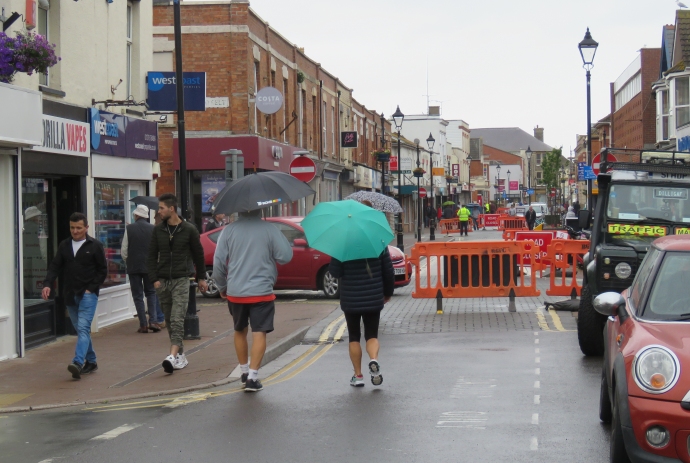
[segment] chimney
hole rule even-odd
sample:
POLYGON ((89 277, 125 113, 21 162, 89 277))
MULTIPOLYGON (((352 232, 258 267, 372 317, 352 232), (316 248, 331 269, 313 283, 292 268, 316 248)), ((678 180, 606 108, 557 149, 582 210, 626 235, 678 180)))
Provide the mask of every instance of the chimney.
POLYGON ((544 136, 543 138, 544 132, 544 128, 540 128, 538 125, 535 129, 534 127, 534 137, 538 139, 538 140, 542 142, 544 141, 544 136))
POLYGON ((440 116, 440 106, 429 106, 428 109, 428 115, 431 116, 440 116))

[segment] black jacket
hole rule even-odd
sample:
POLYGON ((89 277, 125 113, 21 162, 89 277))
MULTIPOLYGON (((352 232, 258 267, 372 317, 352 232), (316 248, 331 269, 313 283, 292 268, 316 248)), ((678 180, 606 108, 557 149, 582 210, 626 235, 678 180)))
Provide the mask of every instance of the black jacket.
POLYGON ((154 225, 150 223, 144 218, 137 220, 133 223, 126 226, 127 242, 127 254, 126 265, 128 274, 144 274, 148 273, 146 260, 147 261, 148 252, 154 228, 154 225))
POLYGON ((56 254, 49 266, 48 272, 43 286, 51 287, 58 276, 62 277, 66 305, 74 305, 76 296, 82 296, 86 290, 98 296, 100 287, 104 282, 107 276, 107 263, 102 243, 87 235, 86 241, 77 252, 76 257, 73 253, 72 238, 64 240, 59 244, 56 254))
POLYGON ((340 279, 340 305, 342 310, 347 313, 363 313, 383 310, 384 298, 392 297, 394 290, 395 277, 391 259, 387 247, 378 258, 362 259, 343 262, 333 258, 330 263, 329 270, 332 276, 340 279), (369 268, 367 271, 367 263, 369 268))
POLYGON ((536 211, 532 210, 533 211, 527 210, 525 213, 525 219, 527 223, 535 223, 536 221, 537 216, 536 215, 536 211))
POLYGON ((189 276, 192 268, 196 267, 196 280, 205 279, 205 268, 204 251, 200 241, 199 234, 195 226, 183 220, 177 227, 173 226, 168 227, 167 220, 154 227, 148 253, 147 266, 150 283, 154 283, 162 279, 170 280, 189 276))

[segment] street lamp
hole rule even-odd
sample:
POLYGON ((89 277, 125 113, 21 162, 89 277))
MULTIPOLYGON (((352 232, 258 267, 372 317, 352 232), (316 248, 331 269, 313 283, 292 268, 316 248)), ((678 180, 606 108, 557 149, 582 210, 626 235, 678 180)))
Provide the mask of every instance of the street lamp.
POLYGON ((528 204, 531 205, 531 163, 532 151, 529 145, 526 151, 526 155, 528 162, 528 195, 529 199, 528 200, 528 204))
POLYGON ((510 175, 511 173, 509 169, 507 172, 507 184, 508 182, 507 188, 508 186, 507 195, 509 199, 511 194, 510 185, 510 175))
MULTIPOLYGON (((401 173, 402 169, 401 160, 401 129, 404 118, 404 114, 400 110, 399 105, 392 117, 395 125, 398 137, 397 144, 398 179, 398 201, 402 209, 402 196, 401 192, 402 190, 401 173)), ((397 235, 397 247, 404 252, 402 216, 402 212, 398 212, 397 217, 396 229, 397 235)))
MULTIPOLYGON (((421 175, 417 175, 417 222, 417 242, 421 242, 422 225, 421 221, 420 204, 421 206, 420 185, 420 181, 421 175)), ((420 154, 419 139, 415 139, 417 159, 416 163, 417 169, 421 168, 420 158, 420 154)))
POLYGON ((497 189, 499 196, 500 197, 496 199, 496 202, 497 206, 498 206, 501 193, 500 186, 500 171, 501 169, 500 164, 498 164, 497 169, 497 189))
MULTIPOLYGON (((590 89, 591 75, 590 71, 593 67, 593 61, 599 44, 592 37, 588 27, 585 36, 578 46, 583 62, 583 66, 586 70, 586 82, 587 90, 586 94, 587 102, 587 165, 591 166, 592 162, 591 145, 591 93, 590 89)), ((587 180, 587 207, 591 212, 592 206, 592 180, 587 180)))
MULTIPOLYGON (((430 177, 431 181, 431 194, 430 203, 433 211, 435 211, 435 192, 433 175, 434 161, 434 156, 433 149, 435 142, 435 140, 430 132, 429 136, 426 140, 428 148, 430 152, 431 161, 430 165, 431 171, 430 177)), ((433 215, 429 221, 430 233, 429 238, 430 242, 435 240, 435 223, 433 215)))

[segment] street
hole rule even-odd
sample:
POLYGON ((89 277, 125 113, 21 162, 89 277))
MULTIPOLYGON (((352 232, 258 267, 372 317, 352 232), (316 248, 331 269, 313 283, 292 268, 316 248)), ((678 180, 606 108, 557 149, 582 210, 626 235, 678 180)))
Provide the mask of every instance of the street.
POLYGON ((4 461, 18 462, 221 461, 348 461, 372 457, 379 461, 512 461, 607 462, 609 428, 598 421, 598 404, 601 358, 583 358, 577 343, 575 317, 569 312, 546 311, 531 299, 518 299, 517 312, 508 312, 507 301, 495 298, 463 301, 475 303, 449 304, 443 315, 435 315, 435 301, 412 299, 412 286, 398 290, 382 314, 380 361, 385 382, 374 388, 365 372, 365 388, 350 388, 351 367, 347 352, 347 333, 338 309, 320 325, 320 340, 311 336, 260 371, 266 389, 258 394, 243 394, 237 382, 207 390, 178 395, 19 414, 0 415, 0 446, 4 461))

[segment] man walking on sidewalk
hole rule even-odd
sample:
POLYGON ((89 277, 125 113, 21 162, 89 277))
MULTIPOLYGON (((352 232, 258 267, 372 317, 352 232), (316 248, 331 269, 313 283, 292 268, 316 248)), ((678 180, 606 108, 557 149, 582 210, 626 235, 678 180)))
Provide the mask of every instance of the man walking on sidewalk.
POLYGON ((159 332, 161 328, 157 319, 157 298, 155 289, 149 280, 146 261, 154 227, 149 221, 149 210, 147 206, 139 204, 133 213, 135 222, 126 226, 121 247, 121 255, 126 264, 132 295, 140 323, 139 333, 148 333, 149 329, 154 332, 159 332), (147 325, 146 312, 148 307, 149 321, 147 325), (146 307, 144 303, 144 294, 146 298, 146 307))
POLYGON ((91 373, 98 369, 97 361, 90 334, 92 321, 96 312, 99 290, 107 275, 107 265, 103 245, 98 241, 87 235, 88 229, 88 220, 84 214, 76 212, 69 217, 71 238, 63 241, 59 244, 56 254, 49 267, 42 292, 42 299, 47 300, 50 295, 52 286, 58 276, 62 281, 64 292, 63 296, 72 323, 78 334, 74 358, 68 369, 74 379, 80 379, 81 375, 91 373))
POLYGON ((178 200, 175 196, 169 193, 159 196, 159 212, 162 222, 154 227, 148 253, 147 265, 149 280, 153 283, 162 307, 171 344, 170 353, 161 363, 166 373, 172 373, 177 369, 183 369, 188 363, 183 348, 184 321, 188 303, 190 287, 189 274, 189 264, 193 262, 199 287, 203 291, 207 291, 207 284, 205 280, 205 270, 204 253, 196 227, 190 223, 182 220, 177 213, 178 200))
POLYGON ((528 210, 525 214, 525 220, 529 230, 533 230, 536 220, 536 213, 530 205, 528 210))
POLYGON ((468 236, 468 225, 470 214, 469 208, 468 210, 464 204, 463 204, 461 208, 458 210, 457 215, 459 219, 460 229, 460 236, 463 236, 463 230, 464 232, 464 236, 468 236))
POLYGON ((241 380, 247 392, 256 392, 262 390, 262 385, 258 378, 258 371, 266 349, 266 334, 272 332, 275 310, 273 288, 277 278, 276 263, 283 264, 289 263, 293 256, 291 245, 283 234, 272 224, 261 219, 261 210, 239 213, 239 219, 228 226, 222 231, 217 243, 214 259, 213 279, 220 291, 221 297, 227 297, 229 309, 233 318, 234 326, 234 343, 241 371, 241 380), (247 339, 248 324, 251 324, 252 336, 251 363, 249 363, 249 352, 247 339))

